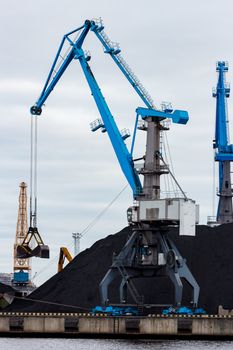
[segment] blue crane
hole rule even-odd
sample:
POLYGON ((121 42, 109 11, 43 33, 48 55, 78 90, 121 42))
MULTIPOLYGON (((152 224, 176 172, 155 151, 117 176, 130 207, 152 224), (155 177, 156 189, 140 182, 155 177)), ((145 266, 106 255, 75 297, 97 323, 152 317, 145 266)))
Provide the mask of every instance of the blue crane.
MULTIPOLYGON (((108 286, 118 273, 122 280, 119 290, 121 302, 125 301, 127 288, 138 305, 142 300, 133 284, 132 279, 138 277, 154 277, 160 269, 160 276, 164 275, 169 276, 175 287, 175 294, 176 306, 181 304, 183 287, 181 278, 185 278, 193 288, 194 294, 193 305, 197 304, 199 293, 199 288, 186 263, 169 237, 167 237, 168 227, 179 224, 180 214, 184 208, 193 208, 194 202, 186 197, 182 199, 174 199, 164 200, 160 198, 160 176, 169 172, 168 167, 164 162, 160 148, 161 132, 168 129, 162 123, 167 118, 178 124, 186 124, 189 118, 187 111, 173 109, 166 105, 161 111, 156 108, 151 97, 137 77, 130 68, 122 56, 119 45, 111 41, 104 31, 103 22, 86 20, 82 26, 64 35, 40 96, 36 103, 31 108, 31 116, 39 116, 42 112, 43 105, 70 64, 74 60, 79 61, 101 117, 91 124, 92 131, 100 130, 107 133, 122 170, 132 190, 134 199, 138 202, 139 206, 128 208, 128 220, 135 230, 99 285, 102 304, 108 303, 108 286), (100 41, 104 48, 104 52, 112 58, 145 105, 136 109, 136 116, 134 129, 130 151, 124 141, 130 135, 119 130, 101 90, 89 65, 90 55, 85 53, 82 46, 89 31, 93 32, 100 41), (147 131, 146 155, 141 158, 144 162, 144 166, 140 173, 136 168, 133 153, 139 117, 144 124, 143 130, 147 131), (64 46, 68 41, 69 51, 63 54, 64 46), (144 175, 144 184, 142 184, 138 174, 144 175)), ((195 214, 192 219, 192 226, 195 226, 195 214)))
MULTIPOLYGON (((86 36, 90 30, 94 32, 105 48, 105 53, 109 54, 140 97, 148 108, 147 113, 152 113, 152 115, 162 119, 170 118, 176 123, 186 124, 188 120, 188 113, 185 111, 167 109, 163 111, 155 110, 152 99, 133 72, 128 66, 120 53, 119 47, 112 43, 103 30, 104 28, 102 21, 98 24, 94 21, 85 20, 84 25, 64 35, 53 63, 45 84, 38 100, 30 109, 32 115, 40 115, 42 112, 42 107, 67 68, 73 60, 79 60, 81 66, 89 86, 102 119, 95 122, 92 128, 93 132, 102 127, 107 132, 123 172, 127 180, 133 191, 134 197, 141 193, 142 187, 139 177, 134 167, 132 155, 134 142, 135 138, 133 138, 131 152, 129 152, 124 142, 125 136, 121 134, 110 111, 108 106, 88 63, 90 56, 85 54, 82 48, 82 45, 86 36), (71 48, 64 58, 62 55, 62 63, 57 71, 55 69, 61 54, 65 41, 69 43, 71 48), (71 36, 75 33, 79 33, 78 38, 73 42, 71 36)), ((144 109, 143 115, 146 114, 144 109)), ((136 121, 139 121, 137 116, 136 121)), ((137 126, 136 124, 135 131, 137 126)))
POLYGON ((227 106, 227 99, 230 95, 230 89, 229 85, 225 81, 225 74, 228 70, 227 62, 222 61, 218 61, 217 64, 216 70, 218 73, 218 80, 216 89, 213 91, 213 95, 216 99, 216 115, 215 134, 215 138, 213 143, 213 147, 215 150, 215 160, 219 165, 219 184, 218 193, 219 199, 216 219, 217 223, 221 224, 226 223, 233 222, 232 198, 231 173, 231 163, 233 160, 233 146, 230 142, 229 137, 228 123, 227 106))

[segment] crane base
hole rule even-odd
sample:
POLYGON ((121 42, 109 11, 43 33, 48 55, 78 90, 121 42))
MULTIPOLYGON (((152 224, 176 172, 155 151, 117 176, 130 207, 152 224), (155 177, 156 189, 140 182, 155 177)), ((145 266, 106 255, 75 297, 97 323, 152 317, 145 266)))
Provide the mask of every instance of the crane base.
POLYGON ((121 303, 127 302, 127 292, 129 291, 134 302, 138 305, 143 306, 144 302, 144 297, 139 294, 133 282, 133 279, 140 278, 164 277, 165 276, 169 277, 174 286, 174 305, 179 307, 182 305, 183 289, 182 279, 186 280, 192 288, 192 306, 197 308, 200 288, 188 267, 185 260, 181 255, 174 243, 168 236, 168 227, 156 226, 152 227, 145 227, 145 230, 141 227, 135 227, 134 230, 123 248, 118 255, 113 257, 113 263, 104 277, 99 286, 100 290, 100 296, 102 305, 108 305, 109 301, 109 296, 108 289, 113 280, 118 276, 122 279, 119 288, 119 295, 121 303))

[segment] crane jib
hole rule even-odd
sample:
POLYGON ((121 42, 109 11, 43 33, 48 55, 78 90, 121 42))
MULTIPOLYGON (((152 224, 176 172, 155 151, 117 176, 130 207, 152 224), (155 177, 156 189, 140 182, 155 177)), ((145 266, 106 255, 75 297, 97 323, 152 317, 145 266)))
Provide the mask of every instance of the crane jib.
MULTIPOLYGON (((163 119, 168 117, 176 123, 186 124, 188 120, 188 115, 186 111, 159 111, 155 109, 152 98, 126 62, 120 54, 121 50, 119 49, 118 44, 112 42, 103 30, 104 28, 101 21, 98 23, 94 21, 86 20, 84 25, 64 36, 60 45, 41 94, 35 105, 31 107, 31 115, 40 115, 42 112, 42 107, 49 96, 73 59, 78 59, 80 63, 90 88, 100 114, 103 121, 104 127, 107 132, 123 172, 132 189, 135 196, 142 191, 142 186, 138 175, 133 163, 131 154, 124 143, 124 139, 119 130, 104 98, 93 74, 87 62, 91 56, 85 56, 82 47, 84 41, 90 29, 94 32, 104 47, 106 53, 110 53, 110 55, 121 71, 128 80, 136 92, 148 108, 142 109, 137 113, 142 116, 149 111, 159 116, 163 119), (70 45, 70 49, 57 70, 56 67, 60 56, 66 41, 70 45), (80 35, 74 42, 71 37, 76 32, 80 35)), ((134 139, 135 142, 135 134, 134 139)))

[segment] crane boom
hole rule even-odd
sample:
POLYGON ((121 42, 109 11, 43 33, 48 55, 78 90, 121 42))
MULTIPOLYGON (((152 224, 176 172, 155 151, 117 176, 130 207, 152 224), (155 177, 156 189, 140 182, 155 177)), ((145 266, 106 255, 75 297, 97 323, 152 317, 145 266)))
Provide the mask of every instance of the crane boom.
POLYGON ((105 53, 110 55, 113 60, 130 83, 136 92, 148 108, 155 108, 154 104, 153 99, 129 66, 121 54, 121 50, 118 43, 112 42, 104 31, 104 26, 101 18, 91 22, 91 29, 96 35, 102 44, 105 50, 105 53))
POLYGON ((40 96, 35 105, 31 107, 31 115, 40 115, 42 112, 42 106, 62 76, 66 69, 73 59, 78 59, 82 68, 90 88, 100 114, 102 118, 104 127, 107 131, 118 160, 124 174, 132 189, 135 197, 142 191, 142 185, 133 164, 132 156, 125 145, 124 140, 117 126, 95 78, 87 62, 91 57, 86 57, 81 47, 86 36, 91 27, 95 25, 93 21, 86 20, 84 25, 76 30, 77 31, 83 30, 77 39, 74 43, 69 36, 75 32, 74 30, 64 36, 60 45, 54 61, 45 84, 40 96), (71 46, 71 48, 60 67, 52 79, 52 76, 63 46, 66 38, 71 46))
MULTIPOLYGON (((170 118, 177 123, 186 123, 188 120, 188 115, 186 111, 173 111, 172 109, 161 111, 157 111, 149 94, 129 67, 121 56, 119 56, 120 50, 115 48, 114 44, 107 37, 103 30, 104 28, 101 21, 99 24, 94 21, 86 20, 84 25, 72 31, 64 36, 60 45, 46 81, 39 98, 31 110, 31 115, 40 115, 42 112, 42 107, 52 91, 73 59, 77 59, 80 63, 102 119, 92 127, 92 131, 96 131, 100 127, 107 132, 122 170, 128 182, 132 189, 135 199, 142 191, 142 186, 133 162, 132 149, 130 153, 124 142, 125 135, 122 135, 117 126, 103 95, 94 76, 88 63, 90 56, 85 56, 82 45, 89 30, 93 31, 104 46, 105 52, 109 54, 131 84, 137 93, 143 101, 151 114, 152 108, 155 114, 162 119, 170 118), (65 57, 62 57, 63 62, 56 71, 56 67, 64 45, 66 39, 71 47, 65 57), (70 35, 81 32, 77 40, 73 41, 70 35)), ((136 121, 139 119, 137 115, 136 121)), ((135 139, 134 134, 133 144, 135 139)), ((135 128, 136 131, 137 122, 135 128)))
POLYGON ((84 40, 87 34, 90 29, 91 22, 87 19, 84 24, 84 25, 73 31, 65 35, 64 36, 58 50, 54 61, 51 68, 45 84, 39 98, 35 104, 30 110, 32 115, 40 115, 42 112, 42 107, 45 102, 69 65, 74 58, 76 54, 76 49, 81 48, 84 40), (67 39, 71 46, 71 49, 63 60, 63 62, 57 71, 54 71, 59 58, 66 39, 67 39), (69 37, 70 35, 80 31, 81 29, 82 31, 77 40, 74 43, 69 37))
POLYGON ((82 50, 79 50, 80 53, 78 57, 79 60, 95 101, 98 109, 103 121, 103 126, 107 131, 113 147, 123 172, 129 183, 132 189, 135 196, 137 196, 142 190, 141 182, 135 170, 132 157, 127 148, 120 132, 110 111, 101 91, 93 74, 90 67, 85 59, 84 54, 80 54, 82 50))

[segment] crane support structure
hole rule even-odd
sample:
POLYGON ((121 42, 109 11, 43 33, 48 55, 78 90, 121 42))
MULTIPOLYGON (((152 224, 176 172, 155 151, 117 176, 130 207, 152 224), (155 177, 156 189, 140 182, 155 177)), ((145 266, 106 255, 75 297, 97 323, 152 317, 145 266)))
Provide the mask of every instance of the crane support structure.
POLYGON ((215 135, 215 139, 213 143, 213 147, 215 150, 215 160, 219 165, 219 184, 218 193, 219 199, 216 219, 217 223, 222 224, 226 223, 233 222, 233 217, 232 198, 233 194, 231 180, 231 163, 233 160, 233 146, 230 142, 229 137, 228 123, 227 106, 227 99, 230 95, 230 86, 225 81, 225 74, 228 70, 228 66, 227 62, 218 60, 216 70, 218 73, 218 80, 216 90, 215 88, 212 96, 216 98, 216 114, 215 135))
POLYGON ((17 249, 23 242, 27 234, 28 230, 27 207, 27 186, 25 182, 21 182, 19 187, 20 187, 19 201, 18 216, 16 230, 16 234, 14 248, 14 264, 13 271, 14 269, 13 280, 13 285, 24 285, 31 284, 30 278, 31 268, 31 263, 29 258, 23 259, 25 258, 17 258, 17 249))
POLYGON ((169 167, 164 162, 160 147, 161 133, 169 129, 163 125, 167 118, 178 124, 186 124, 189 118, 187 112, 182 110, 174 110, 167 104, 160 110, 156 108, 151 97, 137 77, 123 58, 119 45, 111 41, 104 31, 103 20, 86 20, 83 26, 65 35, 62 40, 43 89, 38 100, 31 108, 32 117, 41 115, 43 105, 69 65, 74 60, 79 61, 101 117, 90 124, 93 132, 99 130, 107 133, 121 168, 132 190, 135 205, 127 210, 128 223, 132 226, 132 233, 122 250, 114 259, 112 264, 100 284, 100 296, 102 304, 109 304, 108 288, 111 283, 118 275, 122 279, 119 288, 120 303, 126 302, 128 290, 135 304, 142 305, 144 300, 135 287, 133 282, 134 278, 146 278, 166 276, 170 278, 175 288, 175 305, 181 305, 183 292, 182 278, 188 282, 192 289, 192 306, 197 305, 199 296, 199 287, 181 255, 168 234, 169 228, 174 225, 179 227, 180 235, 195 235, 195 225, 197 221, 196 206, 194 200, 188 199, 186 195, 181 198, 161 198, 160 176, 169 173, 169 167), (110 56, 127 79, 146 107, 137 107, 134 131, 130 150, 126 147, 125 140, 130 133, 120 131, 89 65, 90 55, 85 53, 82 47, 85 39, 89 31, 93 31, 104 47, 104 52, 110 56), (143 168, 139 171, 136 166, 133 157, 134 146, 140 118, 144 125, 141 129, 147 132, 146 154, 139 158, 144 160, 143 168), (69 50, 64 54, 64 45, 68 42, 69 50), (140 175, 144 177, 143 186, 140 179, 140 175))

